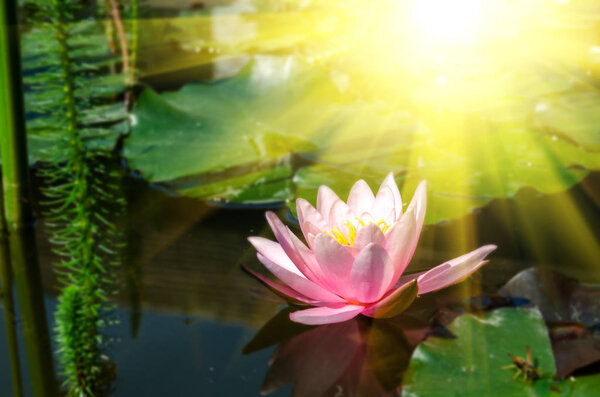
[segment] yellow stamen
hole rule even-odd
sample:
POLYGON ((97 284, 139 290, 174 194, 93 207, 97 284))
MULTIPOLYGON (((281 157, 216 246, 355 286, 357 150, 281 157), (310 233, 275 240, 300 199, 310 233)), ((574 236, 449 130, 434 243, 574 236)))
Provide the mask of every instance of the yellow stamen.
POLYGON ((390 226, 388 225, 387 225, 386 221, 382 219, 376 224, 382 231, 384 233, 388 230, 390 226))
MULTIPOLYGON (((357 235, 357 229, 354 225, 350 220, 346 220, 344 223, 348 231, 347 235, 345 234, 336 226, 329 230, 324 232, 333 238, 339 243, 343 245, 349 246, 353 246, 355 240, 357 235)), ((376 226, 380 228, 385 234, 390 227, 383 219, 376 223, 376 226)), ((359 223, 362 228, 366 225, 364 221, 357 217, 355 218, 359 223)))
POLYGON ((344 223, 348 230, 348 237, 349 245, 352 246, 356 237, 357 232, 353 224, 348 220, 347 219, 344 223))
POLYGON ((344 245, 349 245, 348 241, 345 235, 339 230, 337 226, 334 227, 334 228, 329 231, 325 232, 328 234, 341 244, 344 245))

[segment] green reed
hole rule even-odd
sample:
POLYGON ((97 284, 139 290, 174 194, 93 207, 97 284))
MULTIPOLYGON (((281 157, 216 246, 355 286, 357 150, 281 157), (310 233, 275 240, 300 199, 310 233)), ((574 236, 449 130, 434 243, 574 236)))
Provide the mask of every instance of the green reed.
POLYGON ((29 173, 25 127, 25 115, 23 95, 17 7, 16 1, 7 0, 0 3, 0 143, 2 159, 3 204, 0 208, 1 235, 1 265, 4 311, 14 396, 21 396, 23 392, 20 374, 20 367, 16 333, 15 316, 12 295, 12 282, 14 277, 19 303, 21 322, 27 356, 27 361, 33 392, 36 396, 56 396, 57 391, 45 312, 39 267, 31 225, 32 220, 31 199, 29 188, 29 173))

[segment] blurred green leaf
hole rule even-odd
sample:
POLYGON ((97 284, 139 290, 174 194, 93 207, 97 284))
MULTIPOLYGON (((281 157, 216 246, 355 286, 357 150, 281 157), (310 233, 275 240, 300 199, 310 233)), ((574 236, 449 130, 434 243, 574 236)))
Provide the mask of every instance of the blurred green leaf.
MULTIPOLYGON (((574 185, 587 175, 589 169, 600 169, 600 156, 594 151, 600 139, 589 134, 544 132, 539 126, 540 121, 530 122, 528 116, 518 120, 495 120, 457 112, 412 114, 403 106, 377 101, 368 102, 346 93, 325 70, 304 64, 292 57, 268 57, 260 56, 233 78, 208 84, 189 84, 178 91, 160 94, 147 90, 140 98, 134 111, 135 124, 131 135, 125 143, 124 152, 131 165, 150 181, 163 183, 186 195, 238 203, 273 203, 303 197, 314 203, 318 186, 328 184, 344 199, 354 181, 363 178, 375 189, 389 171, 394 173, 407 203, 420 180, 428 180, 429 196, 426 223, 434 223, 460 216, 497 198, 512 197, 520 188, 529 186, 547 194, 559 192, 574 185), (581 135, 586 137, 580 142, 573 142, 581 135)), ((519 103, 524 113, 536 113, 532 104, 519 103)), ((590 93, 586 108, 600 105, 600 96, 594 101, 590 93)), ((540 81, 539 91, 546 95, 549 88, 547 81, 540 81)))

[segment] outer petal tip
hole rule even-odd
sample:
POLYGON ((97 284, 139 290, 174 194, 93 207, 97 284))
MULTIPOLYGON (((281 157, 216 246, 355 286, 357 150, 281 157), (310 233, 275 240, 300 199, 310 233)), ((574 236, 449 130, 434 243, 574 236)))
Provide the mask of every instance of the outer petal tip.
POLYGON ((491 252, 497 249, 497 245, 493 244, 489 244, 481 247, 481 248, 485 248, 485 249, 490 251, 488 252, 491 252))
POLYGON ((314 210, 314 207, 306 200, 302 198, 298 198, 296 201, 296 207, 299 208, 305 208, 312 207, 314 210))
POLYGON ((317 205, 316 209, 322 216, 326 221, 329 217, 329 213, 334 203, 340 200, 336 193, 332 189, 325 185, 321 185, 318 189, 317 196, 317 205))
POLYGON ((256 245, 260 243, 258 241, 262 238, 258 236, 248 236, 247 239, 256 249, 256 245))
POLYGON ((479 269, 481 267, 489 262, 489 260, 484 260, 486 256, 498 247, 495 245, 492 244, 480 247, 468 253, 456 258, 450 260, 422 274, 418 278, 419 288, 422 293, 432 292, 449 286, 455 284, 464 280, 479 269))
POLYGON ((352 210, 355 216, 359 216, 362 212, 370 210, 372 205, 375 198, 371 189, 367 183, 362 178, 353 185, 350 191, 348 196, 347 203, 348 207, 352 210))
POLYGON ((273 231, 275 229, 277 224, 281 222, 278 216, 272 211, 266 211, 265 216, 269 225, 273 231))

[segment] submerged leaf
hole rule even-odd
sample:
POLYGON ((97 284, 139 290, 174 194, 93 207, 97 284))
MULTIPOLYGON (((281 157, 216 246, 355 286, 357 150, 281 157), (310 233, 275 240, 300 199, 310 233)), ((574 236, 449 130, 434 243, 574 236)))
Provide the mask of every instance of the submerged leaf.
POLYGON ((534 267, 522 271, 509 280, 501 290, 503 294, 515 297, 526 298, 538 307, 544 318, 550 325, 550 332, 557 368, 557 377, 562 379, 577 369, 588 365, 600 360, 600 337, 594 330, 600 323, 600 289, 582 286, 575 280, 567 277, 552 269, 543 267, 534 267))
POLYGON ((501 292, 506 295, 528 299, 538 307, 546 321, 552 323, 580 323, 588 327, 600 323, 600 289, 582 286, 576 280, 569 278, 550 268, 540 267, 532 267, 517 274, 502 287, 501 292))

